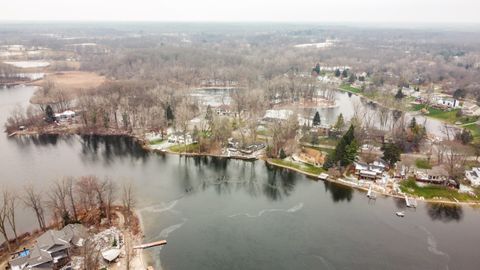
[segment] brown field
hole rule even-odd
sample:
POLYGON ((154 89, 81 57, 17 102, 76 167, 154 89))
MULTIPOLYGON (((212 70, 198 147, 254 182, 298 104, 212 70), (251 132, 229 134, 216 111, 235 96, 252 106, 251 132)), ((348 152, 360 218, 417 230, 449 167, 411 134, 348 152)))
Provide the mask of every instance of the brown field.
POLYGON ((99 86, 105 82, 106 78, 97 74, 92 72, 72 71, 66 72, 58 72, 45 75, 47 76, 42 80, 38 81, 34 84, 38 85, 42 85, 46 80, 54 82, 55 86, 69 92, 76 90, 94 88, 99 86))

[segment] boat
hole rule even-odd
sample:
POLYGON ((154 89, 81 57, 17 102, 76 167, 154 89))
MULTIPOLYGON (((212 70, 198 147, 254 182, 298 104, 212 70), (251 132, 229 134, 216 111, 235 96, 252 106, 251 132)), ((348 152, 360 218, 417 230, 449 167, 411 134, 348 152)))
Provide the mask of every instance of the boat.
POLYGON ((376 194, 372 191, 372 187, 370 184, 370 186, 367 193, 367 197, 370 199, 376 199, 376 194))
POLYGON ((405 215, 406 214, 402 211, 399 211, 395 213, 398 217, 404 217, 405 215))

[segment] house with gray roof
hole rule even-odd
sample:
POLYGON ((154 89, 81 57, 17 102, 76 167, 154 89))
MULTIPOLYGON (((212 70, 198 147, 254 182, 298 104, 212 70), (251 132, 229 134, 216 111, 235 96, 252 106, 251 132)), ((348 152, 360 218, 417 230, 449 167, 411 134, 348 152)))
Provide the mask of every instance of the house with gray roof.
POLYGON ((35 269, 42 270, 51 269, 59 269, 70 261, 70 249, 83 246, 85 240, 88 236, 86 228, 80 224, 69 224, 61 230, 51 230, 47 231, 37 238, 35 245, 27 252, 22 252, 21 255, 14 258, 9 262, 12 270, 35 269))

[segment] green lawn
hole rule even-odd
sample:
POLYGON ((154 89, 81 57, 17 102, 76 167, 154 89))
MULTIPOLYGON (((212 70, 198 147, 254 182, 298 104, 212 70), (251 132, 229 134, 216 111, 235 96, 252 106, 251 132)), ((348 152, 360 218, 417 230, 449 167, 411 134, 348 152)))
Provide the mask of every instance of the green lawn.
POLYGON ((162 143, 164 140, 162 139, 157 139, 153 140, 150 140, 149 143, 150 145, 154 145, 162 143))
MULTIPOLYGON (((453 123, 457 122, 457 113, 459 109, 450 110, 450 111, 433 108, 429 107, 428 110, 429 113, 426 116, 434 118, 448 122, 453 124, 453 123)), ((415 111, 419 111, 426 107, 425 105, 421 104, 416 104, 412 106, 412 110, 415 111)))
POLYGON ((361 89, 353 87, 349 84, 342 84, 340 87, 341 90, 348 92, 354 93, 356 94, 361 92, 361 89))
POLYGON ((199 151, 199 144, 197 143, 193 143, 195 144, 190 144, 186 145, 186 146, 182 144, 172 146, 168 149, 172 152, 179 153, 186 153, 184 152, 190 153, 194 153, 199 151))
POLYGON ((320 138, 319 139, 319 145, 326 145, 335 147, 338 144, 339 140, 339 139, 327 137, 322 137, 320 138))
POLYGON ((429 162, 428 160, 424 159, 416 159, 415 164, 417 168, 422 169, 431 169, 432 167, 432 166, 429 162))
POLYGON ((467 129, 471 131, 474 138, 478 138, 480 135, 480 126, 478 124, 474 123, 469 123, 471 124, 463 125, 462 127, 467 129))
POLYGON ((459 201, 471 201, 478 200, 478 198, 468 194, 464 193, 459 193, 457 190, 442 186, 433 185, 429 185, 422 187, 418 186, 415 180, 409 179, 400 183, 400 188, 403 192, 420 197, 424 197, 426 199, 444 199, 454 201, 456 199, 459 201))
POLYGON ((294 162, 288 161, 281 159, 271 159, 270 161, 275 164, 276 164, 292 168, 308 173, 318 175, 323 172, 325 172, 324 168, 314 166, 309 164, 299 164, 294 162))

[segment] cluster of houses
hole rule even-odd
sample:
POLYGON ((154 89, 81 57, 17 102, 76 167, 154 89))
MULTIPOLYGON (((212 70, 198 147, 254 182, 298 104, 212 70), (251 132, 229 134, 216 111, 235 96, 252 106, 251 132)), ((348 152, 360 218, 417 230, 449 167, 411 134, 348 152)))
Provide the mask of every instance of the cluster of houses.
POLYGON ((18 252, 14 253, 9 261, 9 267, 13 270, 59 270, 84 269, 84 258, 82 252, 86 247, 86 241, 93 241, 93 245, 88 247, 99 251, 99 263, 105 267, 101 269, 107 269, 108 264, 113 262, 121 255, 123 244, 123 238, 120 230, 114 227, 105 230, 92 236, 82 224, 70 224, 59 230, 48 230, 38 237, 33 247, 24 249, 18 252))
POLYGON ((13 255, 13 258, 8 262, 12 270, 35 269, 69 269, 70 258, 72 251, 83 246, 88 236, 86 228, 80 224, 70 224, 59 230, 48 230, 39 237, 33 247, 29 249, 25 249, 13 255))

